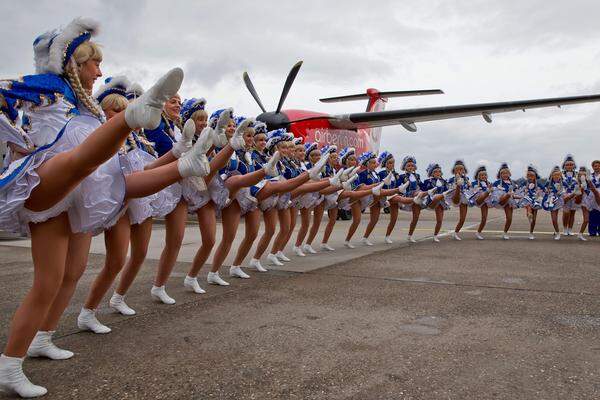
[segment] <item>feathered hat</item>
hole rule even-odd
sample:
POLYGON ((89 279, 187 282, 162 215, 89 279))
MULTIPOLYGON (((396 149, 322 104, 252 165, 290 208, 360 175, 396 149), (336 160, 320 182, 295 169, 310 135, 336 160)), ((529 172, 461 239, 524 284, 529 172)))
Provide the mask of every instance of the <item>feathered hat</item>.
POLYGON ((550 180, 552 179, 552 175, 556 172, 560 172, 562 176, 562 169, 557 165, 556 165, 551 169, 548 180, 549 179, 550 180))
POLYGON ((335 145, 325 145, 325 146, 321 148, 321 152, 322 156, 324 154, 336 153, 337 151, 337 146, 335 145))
POLYGON ((206 99, 202 98, 192 98, 184 101, 181 108, 180 114, 183 124, 197 111, 201 110, 205 110, 206 99))
POLYGON ((78 46, 89 40, 94 36, 98 34, 99 28, 99 23, 91 18, 78 17, 63 28, 47 32, 36 38, 33 44, 35 66, 37 74, 52 73, 59 75, 64 74, 66 66, 78 46))
POLYGON ((452 169, 452 173, 454 174, 457 166, 462 166, 464 169, 464 173, 467 174, 468 172, 468 171, 465 164, 463 160, 459 159, 455 161, 453 166, 452 169))
POLYGON ((540 176, 538 170, 533 164, 529 164, 527 168, 527 172, 533 172, 535 175, 536 179, 540 179, 540 176))
POLYGON ((339 153, 340 161, 343 164, 341 165, 346 165, 347 160, 349 156, 355 155, 356 151, 355 148, 351 147, 346 147, 339 153))
POLYGON ((127 99, 130 100, 135 99, 141 96, 144 92, 144 90, 140 84, 136 82, 134 82, 127 88, 126 95, 127 99))
POLYGON ((359 164, 365 166, 371 160, 376 159, 376 154, 372 152, 368 151, 361 154, 358 160, 359 164))
POLYGON ((409 155, 403 158, 401 166, 401 169, 404 170, 406 169, 406 165, 410 162, 412 162, 415 166, 416 168, 417 162, 415 156, 409 155))
POLYGON ((503 170, 508 170, 510 173, 510 169, 508 163, 504 162, 500 165, 500 166, 497 173, 497 179, 500 179, 500 175, 503 170))
POLYGON ((387 151, 383 151, 378 157, 378 163, 381 167, 385 167, 385 165, 389 160, 394 158, 393 154, 387 151))
POLYGON ((303 143, 304 139, 303 137, 295 137, 293 140, 293 144, 297 146, 297 145, 301 145, 303 143))
POLYGON ((232 120, 234 118, 233 113, 230 109, 220 109, 212 113, 209 119, 209 126, 213 129, 215 129, 220 116, 223 112, 229 112, 229 115, 232 120))
POLYGON ((269 150, 273 149, 277 144, 282 142, 288 140, 289 136, 288 137, 287 132, 284 128, 280 128, 275 130, 267 132, 267 138, 266 149, 269 150))
POLYGON ((318 149, 318 144, 313 142, 308 142, 304 144, 305 154, 305 158, 307 161, 311 152, 318 149))
POLYGON ((441 171, 441 168, 439 164, 437 163, 432 163, 430 164, 429 164, 426 170, 428 177, 432 177, 435 170, 438 169, 441 171))
POLYGON ((562 164, 562 168, 564 171, 565 165, 568 162, 573 162, 575 165, 575 170, 576 168, 576 164, 574 158, 574 156, 570 154, 567 154, 564 159, 563 163, 562 164))
POLYGON ((482 165, 480 165, 475 171, 474 176, 474 180, 478 180, 479 174, 482 172, 486 172, 487 174, 487 170, 486 166, 482 165))
POLYGON ((109 95, 113 94, 117 94, 126 97, 127 95, 127 89, 131 84, 129 80, 124 76, 117 76, 113 77, 109 77, 105 79, 105 83, 98 90, 94 95, 98 103, 101 103, 103 99, 109 95))
POLYGON ((239 127, 242 122, 248 118, 244 116, 237 116, 233 118, 235 123, 236 127, 239 127))
POLYGON ((254 121, 251 127, 253 127, 256 135, 259 134, 264 134, 266 135, 268 131, 267 126, 264 122, 258 121, 254 121))

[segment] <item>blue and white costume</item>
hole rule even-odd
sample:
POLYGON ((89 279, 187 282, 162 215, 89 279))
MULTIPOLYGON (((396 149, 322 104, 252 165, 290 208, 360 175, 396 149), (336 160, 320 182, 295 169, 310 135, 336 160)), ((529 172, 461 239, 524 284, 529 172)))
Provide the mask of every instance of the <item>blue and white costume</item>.
MULTIPOLYGON (((338 198, 341 191, 338 191, 331 194, 324 195, 324 209, 327 210, 339 207, 338 206, 338 198)), ((321 150, 322 157, 329 157, 331 153, 337 153, 337 146, 333 145, 325 145, 321 150)), ((337 171, 331 166, 329 162, 325 166, 322 175, 325 178, 330 178, 334 176, 337 171)))
POLYGON ((453 199, 455 192, 456 191, 452 191, 446 195, 446 202, 455 206, 466 205, 471 205, 470 201, 471 193, 471 184, 469 178, 466 174, 468 173, 466 166, 462 160, 456 160, 452 169, 453 176, 449 178, 447 182, 449 187, 456 189, 457 185, 455 171, 457 166, 462 166, 464 169, 464 173, 460 177, 460 188, 461 192, 460 199, 458 204, 454 204, 453 199))
MULTIPOLYGON (((414 163, 416 169, 417 163, 415 157, 410 155, 404 157, 401 164, 401 169, 405 172, 399 175, 399 180, 398 184, 399 186, 409 182, 409 184, 406 190, 406 197, 414 197, 420 193, 421 189, 421 181, 419 173, 414 172, 408 172, 406 169, 407 164, 410 162, 414 163)), ((407 211, 412 211, 412 204, 403 204, 401 207, 402 210, 407 211)))
MULTIPOLYGON (((296 208, 303 209, 309 209, 314 207, 321 203, 325 198, 318 192, 310 192, 301 195, 296 198, 294 204, 296 208)), ((305 162, 302 167, 305 172, 314 166, 308 161, 310 153, 318 149, 317 143, 305 143, 305 156, 306 164, 305 162)), ((324 177, 323 176, 322 171, 320 174, 320 178, 324 177)))
MULTIPOLYGON (((369 170, 368 168, 358 173, 358 178, 359 186, 366 185, 374 185, 380 183, 381 179, 375 170, 369 170)), ((372 160, 377 158, 375 153, 371 152, 365 152, 360 155, 358 162, 361 166, 366 167, 368 163, 372 160)), ((361 210, 365 211, 364 210, 372 205, 374 199, 374 195, 369 195, 360 199, 361 203, 361 210)))
POLYGON ((11 162, 0 177, 0 229, 25 234, 29 233, 28 223, 40 223, 68 211, 72 231, 77 232, 96 232, 116 221, 124 209, 125 183, 118 156, 114 156, 81 182, 74 190, 47 211, 35 212, 25 208, 25 203, 41 180, 35 169, 55 155, 72 149, 79 144, 104 121, 104 115, 98 105, 90 98, 98 116, 93 114, 77 99, 73 90, 63 75, 65 68, 77 46, 90 39, 97 29, 95 21, 79 18, 70 23, 65 29, 46 33, 36 39, 34 46, 37 75, 27 76, 16 81, 0 81, 0 94, 4 100, 0 112, 0 138, 25 148, 34 149, 31 153, 19 159, 13 154, 9 155, 11 162), (23 120, 19 121, 19 111, 23 112, 23 120))
MULTIPOLYGON (((584 204, 588 210, 600 210, 600 204, 598 204, 594 195, 590 188, 587 188, 587 191, 583 199, 582 204, 584 204)), ((590 179, 590 183, 598 190, 600 190, 600 174, 596 174, 592 173, 590 179)))
POLYGON ((561 209, 564 205, 564 201, 563 197, 564 193, 562 182, 558 182, 550 180, 546 184, 545 190, 546 192, 543 198, 542 206, 544 210, 549 211, 555 211, 561 209))
POLYGON ((497 179, 492 185, 492 194, 489 196, 492 198, 491 203, 493 207, 500 208, 510 207, 513 208, 518 208, 518 203, 515 198, 511 196, 505 205, 500 205, 500 199, 506 194, 512 194, 518 186, 511 179, 505 180, 501 180, 501 171, 509 169, 508 164, 504 163, 500 167, 497 174, 497 179))
MULTIPOLYGON (((424 198, 422 208, 429 208, 429 205, 432 203, 434 196, 445 193, 449 188, 448 183, 442 177, 438 178, 433 177, 434 170, 441 170, 440 164, 432 163, 427 168, 428 178, 421 185, 421 191, 428 191, 432 190, 432 194, 428 193, 426 197, 424 198)), ((450 207, 445 198, 438 203, 438 205, 445 209, 449 209, 450 207)))
MULTIPOLYGON (((356 152, 354 148, 350 147, 346 147, 341 150, 339 154, 340 162, 343 168, 349 168, 347 163, 350 156, 355 156, 356 152)), ((346 211, 350 211, 351 205, 350 199, 346 197, 338 201, 338 208, 346 211)), ((352 184, 352 191, 356 190, 359 186, 358 180, 355 180, 352 184)))
POLYGON ((484 193, 492 190, 490 182, 486 180, 484 181, 478 178, 481 172, 487 172, 486 166, 479 166, 475 172, 469 195, 469 200, 470 204, 479 207, 486 205, 489 207, 493 207, 491 194, 480 204, 477 203, 478 198, 484 193))
MULTIPOLYGON (((567 162, 571 162, 575 163, 573 156, 569 154, 565 158, 562 165, 563 173, 563 186, 565 195, 569 195, 573 194, 575 190, 578 185, 577 178, 577 172, 576 167, 571 171, 566 171, 565 165, 567 162)), ((564 203, 563 208, 566 211, 576 210, 581 208, 581 204, 577 204, 575 201, 575 198, 572 198, 564 203)))
MULTIPOLYGON (((400 178, 399 180, 400 175, 393 169, 391 170, 387 169, 386 165, 389 160, 394 158, 392 154, 386 151, 384 151, 379 155, 378 159, 379 169, 376 171, 379 177, 379 181, 383 181, 390 173, 392 175, 392 179, 389 185, 385 184, 382 189, 394 189, 399 186, 400 178)), ((386 200, 383 197, 380 201, 380 206, 384 207, 388 205, 386 200)))
POLYGON ((542 209, 542 204, 544 192, 544 186, 540 182, 541 177, 539 175, 537 170, 534 166, 530 165, 527 170, 529 172, 533 172, 535 175, 535 181, 530 181, 524 182, 522 186, 518 188, 517 193, 523 197, 518 201, 519 207, 529 207, 534 210, 542 209))

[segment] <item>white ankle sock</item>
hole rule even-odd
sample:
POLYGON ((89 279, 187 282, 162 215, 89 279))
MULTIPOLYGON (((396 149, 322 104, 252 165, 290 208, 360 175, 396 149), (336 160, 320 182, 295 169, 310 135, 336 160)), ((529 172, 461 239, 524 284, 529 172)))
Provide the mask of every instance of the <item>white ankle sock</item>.
POLYGON ((29 381, 23 372, 22 368, 23 358, 9 357, 2 354, 0 357, 0 389, 3 391, 16 394, 23 398, 30 398, 42 396, 47 393, 47 389, 41 386, 35 385, 29 381))

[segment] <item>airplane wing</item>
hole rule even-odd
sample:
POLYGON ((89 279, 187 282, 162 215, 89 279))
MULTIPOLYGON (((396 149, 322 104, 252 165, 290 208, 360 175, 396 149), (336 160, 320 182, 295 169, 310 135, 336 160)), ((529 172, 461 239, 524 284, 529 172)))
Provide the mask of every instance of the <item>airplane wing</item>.
POLYGON ((325 117, 314 117, 290 122, 298 122, 306 120, 323 119, 328 119, 331 124, 337 128, 353 130, 394 125, 401 125, 406 129, 412 132, 418 130, 415 123, 472 116, 480 116, 489 123, 493 122, 491 114, 537 108, 567 105, 600 101, 600 94, 593 95, 564 97, 528 100, 501 102, 434 107, 373 112, 364 112, 336 115, 325 117))

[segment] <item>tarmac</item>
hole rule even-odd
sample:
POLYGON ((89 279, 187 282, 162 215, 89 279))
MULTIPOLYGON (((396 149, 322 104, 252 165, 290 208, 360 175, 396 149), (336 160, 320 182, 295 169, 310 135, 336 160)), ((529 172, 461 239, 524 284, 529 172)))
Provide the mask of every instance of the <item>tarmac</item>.
MULTIPOLYGON (((475 239, 473 230, 479 219, 478 209, 470 209, 462 242, 446 236, 438 243, 431 242, 433 214, 425 211, 417 232, 418 244, 406 244, 407 214, 401 213, 392 245, 382 243, 388 216, 384 216, 372 236, 375 246, 341 249, 348 221, 338 221, 331 243, 337 251, 292 258, 292 262, 264 274, 249 270, 251 280, 229 279, 225 267, 220 274, 233 284, 228 287, 205 286, 206 266, 200 279, 207 293, 201 296, 183 290, 182 281, 200 241, 198 227, 190 223, 182 250, 167 290, 178 302, 171 306, 152 302, 149 291, 164 238, 164 227, 156 224, 148 259, 126 300, 139 314, 127 318, 111 312, 104 301, 98 318, 114 330, 107 336, 78 331, 75 320, 91 282, 103 264, 102 237, 95 238, 89 266, 55 336, 55 343, 77 354, 69 361, 27 359, 23 368, 33 382, 48 386, 48 399, 504 399, 600 399, 600 237, 582 243, 572 236, 554 242, 548 214, 541 213, 536 241, 526 240, 527 222, 521 209, 516 212, 510 241, 500 239, 503 222, 502 212, 492 211, 483 242, 475 239)), ((27 240, 0 240, 1 311, 0 341, 5 344, 9 319, 31 283, 32 269, 27 240)), ((443 231, 451 230, 457 218, 454 210, 447 215, 443 231)), ((360 239, 367 218, 355 236, 360 239)))

